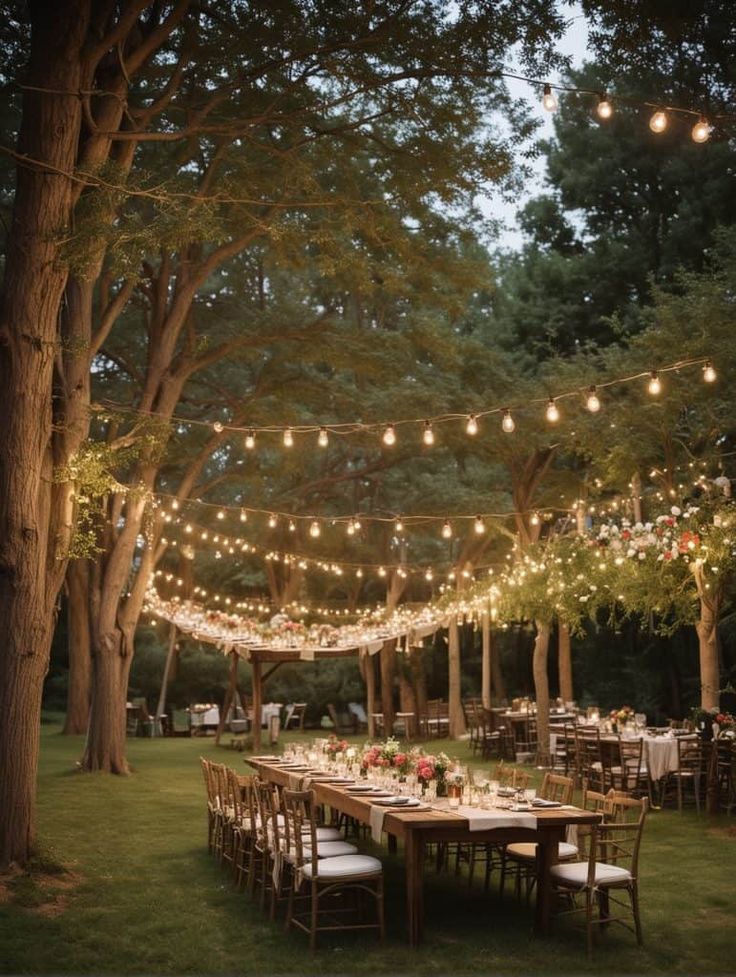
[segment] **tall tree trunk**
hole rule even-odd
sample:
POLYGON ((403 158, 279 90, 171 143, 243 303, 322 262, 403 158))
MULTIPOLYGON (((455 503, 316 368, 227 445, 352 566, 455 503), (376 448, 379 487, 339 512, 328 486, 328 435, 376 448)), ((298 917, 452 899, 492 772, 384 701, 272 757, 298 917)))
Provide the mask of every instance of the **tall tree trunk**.
POLYGON ((63 734, 76 735, 85 733, 88 727, 90 704, 92 667, 90 633, 90 616, 89 609, 90 583, 89 562, 83 558, 69 562, 66 575, 67 595, 68 649, 69 664, 67 706, 63 734))
POLYGON ((484 612, 481 619, 482 657, 481 696, 483 709, 490 709, 492 702, 492 668, 493 646, 493 637, 491 631, 489 613, 484 612))
POLYGON ((462 704, 460 630, 456 618, 452 618, 449 626, 448 643, 448 675, 449 683, 448 694, 449 734, 451 738, 457 739, 466 733, 466 725, 462 704))
POLYGON ((380 653, 381 695, 384 729, 387 736, 391 736, 395 717, 394 698, 394 683, 396 664, 396 639, 385 641, 380 653))
POLYGON ((159 697, 155 715, 156 720, 160 721, 161 717, 165 714, 167 693, 169 680, 173 676, 175 657, 176 659, 176 636, 177 632, 176 625, 171 623, 170 628, 167 654, 159 697))
POLYGON ((3 652, 0 656, 0 794, 5 814, 0 820, 0 866, 27 861, 34 837, 34 815, 42 685, 48 665, 57 596, 64 580, 65 528, 56 518, 70 511, 70 498, 60 496, 61 486, 54 485, 51 456, 53 367, 59 344, 59 306, 68 273, 59 256, 59 243, 68 233, 73 203, 73 181, 64 175, 74 169, 80 130, 81 103, 76 94, 82 83, 81 57, 90 17, 90 0, 69 0, 64 4, 30 3, 30 63, 24 79, 23 112, 18 144, 19 153, 39 162, 38 166, 19 165, 0 305, 0 507, 0 631, 3 637, 3 652))
POLYGON ((550 709, 548 667, 548 654, 550 634, 550 626, 548 622, 535 621, 537 632, 535 640, 533 656, 533 671, 537 712, 538 759, 541 764, 549 761, 549 719, 550 709))
POLYGON ((374 657, 367 653, 360 657, 361 668, 366 686, 366 707, 368 730, 368 735, 371 739, 375 737, 375 722, 373 716, 376 710, 376 681, 374 657))
POLYGON ((642 491, 641 477, 637 471, 632 477, 631 484, 631 497, 633 509, 633 522, 643 522, 642 491))
POLYGON ((574 696, 571 651, 571 641, 569 627, 561 621, 558 621, 558 671, 560 696, 565 703, 574 701, 574 696))
POLYGON ((699 645, 700 674, 701 688, 701 706, 705 709, 719 708, 720 702, 719 690, 720 686, 719 660, 717 630, 720 606, 720 594, 713 597, 700 597, 700 617, 696 625, 699 645))
POLYGON ((492 682, 492 686, 497 704, 507 699, 506 698, 505 683, 501 666, 500 654, 499 653, 498 642, 494 640, 493 652, 491 656, 492 682))
POLYGON ((427 710, 427 701, 426 674, 423 653, 423 648, 410 648, 408 655, 408 663, 410 671, 417 717, 425 715, 427 710))

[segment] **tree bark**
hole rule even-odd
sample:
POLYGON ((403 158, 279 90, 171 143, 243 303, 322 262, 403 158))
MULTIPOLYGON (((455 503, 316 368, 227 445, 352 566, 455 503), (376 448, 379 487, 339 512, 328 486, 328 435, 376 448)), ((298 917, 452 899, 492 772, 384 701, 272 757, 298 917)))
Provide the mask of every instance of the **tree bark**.
POLYGON ((643 522, 642 492, 641 477, 637 471, 632 477, 631 484, 631 495, 633 510, 633 519, 634 523, 643 522))
POLYGON ((376 710, 376 686, 375 663, 372 655, 366 653, 362 659, 362 667, 366 688, 366 708, 368 728, 368 735, 371 739, 375 737, 375 722, 373 716, 376 710))
POLYGON ((427 702, 426 675, 422 648, 410 648, 408 655, 408 662, 414 694, 414 699, 416 708, 417 722, 420 716, 426 715, 427 709, 427 702))
POLYGON ((538 762, 547 763, 549 759, 549 715, 550 709, 548 667, 548 655, 550 632, 549 622, 535 621, 537 632, 535 640, 533 656, 533 672, 537 713, 538 762))
POLYGON ((494 646, 491 658, 492 678, 492 687, 497 704, 506 700, 505 683, 501 666, 500 656, 498 646, 498 642, 494 640, 494 646))
POLYGON ((73 204, 73 182, 65 175, 74 169, 81 123, 81 104, 76 94, 82 82, 81 58, 90 16, 90 0, 70 0, 66 4, 30 3, 30 57, 18 146, 19 154, 41 162, 37 166, 19 165, 0 305, 0 508, 0 632, 3 636, 3 652, 0 656, 0 790, 5 814, 0 820, 0 867, 27 861, 34 838, 34 816, 42 684, 48 665, 56 602, 64 578, 65 527, 56 520, 71 511, 70 500, 53 481, 51 449, 53 368, 59 340, 59 307, 68 272, 59 255, 59 245, 69 229, 73 204), (38 89, 54 90, 53 96, 38 89))
POLYGON ((67 595, 68 655, 69 661, 67 708, 63 733, 67 735, 78 735, 86 732, 89 720, 92 670, 89 605, 90 583, 89 562, 83 558, 69 562, 66 575, 67 595))
POLYGON ((484 612, 481 619, 482 655, 481 700, 484 709, 491 709, 492 699, 492 667, 493 645, 489 614, 484 612))
POLYGON ((449 681, 448 696, 449 730, 449 736, 454 739, 460 738, 466 731, 466 724, 462 704, 461 670, 460 634, 457 620, 453 618, 450 623, 448 637, 448 677, 449 681))
POLYGON ((392 735, 393 726, 395 718, 394 697, 394 682, 396 666, 396 638, 385 642, 380 652, 381 696, 384 729, 386 737, 392 735))
POLYGON ((570 631, 567 625, 559 620, 558 625, 558 671, 560 696, 565 703, 574 701, 573 677, 572 668, 570 631))
POLYGON ((701 686, 701 707, 705 709, 719 708, 720 702, 720 679, 717 628, 720 605, 720 597, 708 598, 701 596, 700 603, 700 618, 696 625, 699 645, 700 674, 701 686))
POLYGON ((170 627, 169 640, 165 665, 159 697, 155 715, 157 723, 165 713, 166 707, 166 699, 169 679, 173 676, 174 663, 176 656, 176 636, 177 632, 176 625, 171 622, 170 627))
POLYGON ((130 772, 126 756, 126 702, 131 656, 125 652, 123 637, 121 631, 111 631, 102 638, 93 650, 93 661, 92 704, 87 742, 82 768, 90 772, 99 771, 123 775, 130 772))

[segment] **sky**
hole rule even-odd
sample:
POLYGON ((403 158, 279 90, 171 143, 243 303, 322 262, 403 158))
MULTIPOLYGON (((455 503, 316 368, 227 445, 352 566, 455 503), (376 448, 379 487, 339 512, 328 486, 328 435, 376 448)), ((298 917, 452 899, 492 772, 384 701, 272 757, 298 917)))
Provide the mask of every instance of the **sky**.
MULTIPOLYGON (((532 177, 527 181, 524 194, 512 202, 503 201, 500 197, 489 196, 478 201, 483 213, 503 221, 504 228, 499 235, 497 245, 505 249, 518 250, 523 240, 515 215, 526 201, 544 190, 544 159, 538 158, 530 163, 534 172, 532 177)), ((557 45, 560 52, 570 57, 573 67, 579 67, 585 59, 588 35, 587 23, 578 3, 569 3, 565 12, 569 22, 567 31, 557 45)), ((552 114, 543 110, 536 92, 527 84, 510 79, 508 85, 512 96, 537 102, 539 115, 543 125, 537 130, 536 138, 550 138, 554 134, 552 114)), ((560 79, 554 73, 549 80, 553 83, 560 79)))

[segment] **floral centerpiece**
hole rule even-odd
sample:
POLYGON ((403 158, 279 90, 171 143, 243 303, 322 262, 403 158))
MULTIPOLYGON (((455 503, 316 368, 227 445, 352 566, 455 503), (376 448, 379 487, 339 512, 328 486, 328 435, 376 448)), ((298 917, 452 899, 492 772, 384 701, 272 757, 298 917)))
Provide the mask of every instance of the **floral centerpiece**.
POLYGON ((436 781, 438 786, 438 792, 443 793, 445 784, 445 777, 450 765, 450 758, 444 753, 439 753, 435 755, 424 753, 418 749, 415 761, 415 769, 418 781, 425 787, 432 781, 436 781))
POLYGON ((324 753, 328 755, 331 759, 335 758, 337 754, 346 753, 349 748, 349 744, 345 739, 340 739, 334 734, 330 734, 324 746, 324 753))
POLYGON ((414 755, 410 752, 402 750, 399 741, 390 736, 385 742, 378 744, 370 745, 365 749, 361 758, 361 770, 365 773, 370 767, 395 770, 400 776, 405 776, 413 771, 415 764, 414 755))
POLYGON ((717 708, 705 709, 701 707, 694 707, 691 713, 691 720, 701 739, 709 740, 714 737, 726 736, 731 737, 736 735, 736 719, 731 713, 721 711, 717 708))
POLYGON ((625 705, 618 709, 611 710, 610 715, 611 723, 617 725, 623 725, 630 722, 633 722, 635 715, 633 708, 627 705, 625 705))

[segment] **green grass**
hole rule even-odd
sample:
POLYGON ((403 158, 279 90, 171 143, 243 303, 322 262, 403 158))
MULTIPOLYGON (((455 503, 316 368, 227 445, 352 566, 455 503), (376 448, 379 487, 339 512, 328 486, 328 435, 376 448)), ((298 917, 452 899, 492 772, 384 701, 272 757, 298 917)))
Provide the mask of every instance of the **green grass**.
MULTIPOLYGON (((558 920, 548 940, 532 936, 532 911, 509 896, 501 903, 451 874, 438 876, 428 866, 426 886, 426 942, 414 952, 405 943, 402 857, 380 852, 386 868, 388 940, 382 949, 371 936, 343 936, 329 940, 313 959, 301 933, 285 934, 281 924, 271 924, 246 897, 233 891, 228 875, 207 855, 204 790, 198 762, 200 753, 245 770, 242 756, 203 739, 131 740, 128 749, 135 773, 126 779, 82 774, 74 770, 82 740, 60 736, 56 725, 44 725, 39 788, 39 830, 43 853, 32 873, 9 880, 6 903, 0 905, 0 969, 5 973, 369 973, 724 973, 736 970, 733 888, 736 866, 736 823, 731 819, 707 820, 689 813, 654 812, 644 835, 641 884, 645 946, 640 950, 629 933, 615 926, 597 943, 592 965, 586 960, 583 932, 572 919, 558 920)), ((467 745, 450 751, 467 760, 467 745)))

